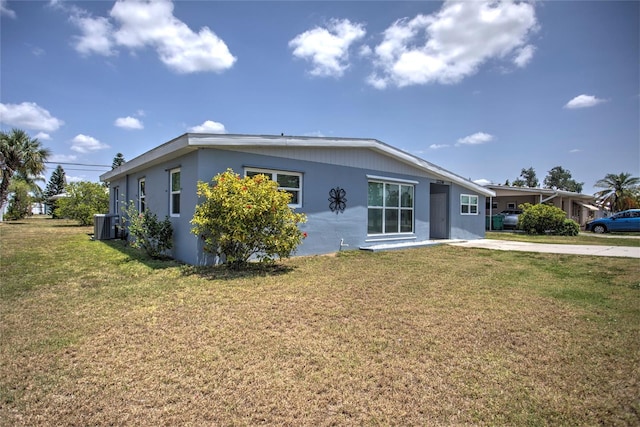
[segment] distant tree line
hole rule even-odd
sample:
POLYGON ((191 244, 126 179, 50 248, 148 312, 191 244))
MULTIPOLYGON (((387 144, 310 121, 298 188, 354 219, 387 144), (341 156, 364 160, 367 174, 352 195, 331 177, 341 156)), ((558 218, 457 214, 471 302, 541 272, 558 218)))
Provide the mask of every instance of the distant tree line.
MULTIPOLYGON (((604 178, 597 181, 593 186, 604 189, 594 194, 598 206, 616 212, 623 210, 640 207, 640 178, 626 172, 618 174, 607 174, 604 178)), ((542 188, 582 193, 584 182, 578 182, 572 178, 571 172, 560 166, 556 166, 549 171, 544 179, 542 188)), ((540 183, 533 167, 521 169, 521 175, 511 182, 507 179, 504 185, 509 186, 531 188, 540 188, 540 183)))
MULTIPOLYGON (((571 172, 560 166, 556 166, 549 171, 543 182, 543 188, 581 193, 583 188, 584 182, 578 182, 572 178, 571 172)), ((508 186, 534 188, 539 188, 540 184, 533 166, 528 168, 523 168, 519 177, 514 180, 510 183, 508 179, 504 185, 508 186)))

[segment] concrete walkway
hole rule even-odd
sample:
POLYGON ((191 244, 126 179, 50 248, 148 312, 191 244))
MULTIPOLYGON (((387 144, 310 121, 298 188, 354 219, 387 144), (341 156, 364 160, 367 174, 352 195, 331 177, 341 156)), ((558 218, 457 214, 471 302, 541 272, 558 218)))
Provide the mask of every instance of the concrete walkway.
POLYGON ((454 246, 490 249, 494 250, 515 251, 563 254, 618 257, 640 258, 640 247, 612 246, 582 245, 545 244, 487 239, 477 239, 479 240, 459 241, 452 241, 447 244, 454 246))

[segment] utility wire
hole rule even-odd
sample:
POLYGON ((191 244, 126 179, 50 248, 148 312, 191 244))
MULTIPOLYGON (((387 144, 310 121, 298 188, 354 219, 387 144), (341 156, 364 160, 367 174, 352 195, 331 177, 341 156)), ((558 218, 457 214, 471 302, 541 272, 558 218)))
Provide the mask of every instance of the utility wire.
POLYGON ((46 161, 45 164, 53 164, 68 165, 81 166, 96 167, 111 168, 111 165, 107 165, 89 164, 81 163, 61 162, 52 162, 46 161))

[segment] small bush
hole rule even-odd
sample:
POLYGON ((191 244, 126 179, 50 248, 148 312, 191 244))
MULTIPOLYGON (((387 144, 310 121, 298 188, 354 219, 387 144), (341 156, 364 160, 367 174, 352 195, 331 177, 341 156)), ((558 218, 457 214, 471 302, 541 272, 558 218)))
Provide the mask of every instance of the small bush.
POLYGON ((566 218, 566 213, 561 209, 551 205, 539 204, 534 205, 527 203, 520 206, 523 211, 519 218, 519 228, 530 234, 545 234, 549 233, 556 234, 563 230, 566 218))
POLYGON ((166 251, 172 248, 173 244, 172 238, 173 234, 172 224, 167 216, 164 221, 159 221, 156 214, 147 209, 142 214, 136 209, 133 201, 131 201, 128 207, 123 209, 128 219, 128 227, 129 235, 133 238, 131 245, 136 248, 142 249, 151 257, 156 259, 166 257, 166 251))
POLYGON ((564 236, 576 236, 579 234, 580 228, 579 224, 575 221, 571 219, 565 218, 564 222, 558 230, 556 234, 564 236))
POLYGON ((274 262, 275 258, 285 258, 291 255, 307 234, 299 231, 298 224, 306 221, 306 215, 299 213, 294 213, 288 205, 291 199, 291 194, 278 189, 278 184, 264 175, 242 178, 229 168, 226 172, 216 175, 212 183, 198 182, 197 193, 201 201, 196 207, 194 216, 191 222, 193 226, 192 232, 203 240, 205 251, 224 258, 228 266, 235 269, 243 268, 253 255, 258 261, 268 263, 274 262))

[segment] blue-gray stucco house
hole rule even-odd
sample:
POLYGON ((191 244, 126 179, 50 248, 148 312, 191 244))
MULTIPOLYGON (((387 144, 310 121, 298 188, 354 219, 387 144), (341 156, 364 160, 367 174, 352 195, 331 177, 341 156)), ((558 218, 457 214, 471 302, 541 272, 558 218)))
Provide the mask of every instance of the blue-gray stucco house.
POLYGON ((265 173, 280 183, 281 188, 293 194, 291 207, 307 215, 307 222, 300 227, 309 235, 298 248, 296 255, 327 254, 343 249, 367 248, 383 244, 416 244, 437 239, 473 239, 485 237, 485 198, 495 196, 494 192, 424 160, 374 139, 284 136, 270 136, 188 133, 159 146, 102 175, 100 179, 110 184, 110 212, 119 215, 123 204, 133 201, 139 210, 149 209, 161 218, 169 215, 174 227, 173 257, 186 263, 198 265, 212 263, 212 259, 203 253, 201 241, 192 232, 190 223, 197 203, 196 186, 198 181, 210 182, 215 175, 230 168, 239 174, 265 173), (345 204, 335 203, 335 194, 338 187, 346 200, 345 204))

